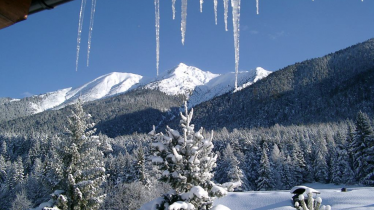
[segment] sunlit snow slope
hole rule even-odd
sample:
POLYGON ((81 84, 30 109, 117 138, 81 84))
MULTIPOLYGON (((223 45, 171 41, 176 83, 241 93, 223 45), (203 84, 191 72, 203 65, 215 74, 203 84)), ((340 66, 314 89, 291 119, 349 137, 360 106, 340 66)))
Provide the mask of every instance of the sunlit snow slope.
MULTIPOLYGON (((219 96, 231 91, 234 91, 235 87, 234 85, 235 79, 235 72, 224 74, 216 77, 212 79, 206 84, 202 86, 197 86, 189 99, 189 107, 192 107, 198 104, 211 99, 217 96, 219 96)), ((260 67, 258 67, 254 70, 238 72, 238 88, 236 91, 240 90, 254 83, 263 78, 267 77, 271 72, 264 69, 260 67)))
POLYGON ((36 113, 44 111, 48 109, 57 108, 61 108, 67 105, 76 102, 80 98, 84 102, 92 101, 117 94, 125 92, 138 83, 142 78, 142 76, 134 74, 128 73, 122 73, 114 72, 100 77, 80 87, 76 88, 69 88, 33 97, 38 97, 41 99, 40 102, 32 103, 32 107, 33 107, 36 113))

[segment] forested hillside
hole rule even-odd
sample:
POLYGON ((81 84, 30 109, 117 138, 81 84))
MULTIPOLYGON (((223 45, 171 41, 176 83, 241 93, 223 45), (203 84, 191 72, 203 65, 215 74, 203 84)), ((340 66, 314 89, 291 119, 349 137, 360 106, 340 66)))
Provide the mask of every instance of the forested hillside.
POLYGON ((310 124, 326 122, 335 122, 347 119, 353 119, 358 111, 363 111, 373 117, 374 105, 374 38, 370 40, 320 58, 313 59, 292 65, 273 73, 266 78, 238 92, 226 94, 199 105, 195 108, 197 115, 195 119, 196 124, 210 129, 223 128, 246 128, 266 126, 271 126, 277 123, 282 125, 303 124, 310 124))
MULTIPOLYGON (((96 123, 98 131, 113 137, 136 132, 146 133, 151 129, 153 125, 164 124, 179 113, 179 108, 183 103, 184 96, 170 96, 157 90, 141 89, 137 89, 128 93, 105 99, 86 103, 84 106, 85 110, 92 115, 92 119, 96 123)), ((26 135, 30 135, 34 133, 39 133, 54 134, 64 132, 67 118, 71 111, 71 106, 58 110, 50 110, 34 115, 0 123, 0 130, 9 132, 22 133, 26 135)))
POLYGON ((31 104, 34 103, 38 102, 38 98, 36 97, 26 97, 26 98, 19 100, 13 100, 9 98, 0 98, 0 122, 2 122, 22 117, 28 116, 34 113, 35 110, 32 108, 31 104))

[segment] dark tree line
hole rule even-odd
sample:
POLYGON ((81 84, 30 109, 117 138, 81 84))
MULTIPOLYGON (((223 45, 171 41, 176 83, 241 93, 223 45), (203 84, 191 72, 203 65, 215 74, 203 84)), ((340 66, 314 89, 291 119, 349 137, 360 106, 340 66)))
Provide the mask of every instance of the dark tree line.
POLYGON ((355 121, 345 121, 338 124, 328 123, 303 126, 284 126, 276 125, 270 128, 259 128, 247 130, 234 130, 230 133, 225 128, 216 134, 216 151, 224 151, 219 160, 215 178, 220 183, 231 179, 230 170, 238 165, 237 163, 228 164, 228 157, 235 156, 239 163, 240 172, 243 176, 244 190, 258 190, 289 189, 293 186, 309 182, 331 183, 338 184, 354 184, 358 183, 373 186, 374 182, 374 164, 373 160, 374 138, 373 126, 370 119, 365 113, 359 112, 355 121), (226 151, 231 151, 229 156, 226 151))

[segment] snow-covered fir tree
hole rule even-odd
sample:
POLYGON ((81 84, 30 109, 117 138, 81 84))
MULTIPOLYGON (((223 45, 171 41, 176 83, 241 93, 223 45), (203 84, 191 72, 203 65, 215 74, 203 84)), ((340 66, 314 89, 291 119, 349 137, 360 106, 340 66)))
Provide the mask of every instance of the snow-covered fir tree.
POLYGON ((300 146, 299 141, 295 141, 292 145, 291 157, 293 161, 293 169, 292 169, 294 172, 294 178, 297 184, 299 184, 305 181, 305 178, 309 172, 307 169, 306 163, 304 158, 304 154, 300 146))
POLYGON ((0 153, 5 160, 9 160, 9 158, 8 154, 6 141, 2 141, 0 153))
POLYGON ((146 204, 140 209, 163 209, 186 210, 194 210, 192 209, 204 210, 211 209, 213 202, 213 197, 219 197, 225 195, 228 190, 232 190, 240 184, 239 182, 235 183, 231 182, 220 185, 216 184, 211 181, 213 177, 212 169, 216 166, 217 155, 212 152, 213 146, 212 140, 213 138, 213 131, 209 138, 205 138, 202 134, 203 128, 196 132, 194 130, 194 126, 191 122, 193 114, 193 109, 189 113, 187 109, 187 104, 185 104, 185 114, 181 114, 180 124, 183 132, 181 134, 176 130, 167 127, 165 136, 163 133, 156 133, 155 128, 149 133, 153 141, 151 150, 153 157, 152 162, 158 165, 162 173, 161 180, 170 184, 173 190, 157 200, 152 204, 146 204))
POLYGON ((78 210, 99 209, 100 205, 103 201, 105 195, 101 194, 101 190, 100 187, 106 179, 103 157, 103 152, 99 150, 100 142, 97 136, 93 136, 95 129, 93 129, 94 123, 89 123, 90 115, 85 113, 82 106, 82 104, 79 100, 74 106, 74 110, 69 118, 69 127, 67 128, 68 136, 62 139, 59 149, 59 158, 62 162, 63 178, 60 184, 60 190, 65 191, 57 197, 57 206, 62 209, 73 210, 78 210))
POLYGON ((355 126, 356 126, 352 143, 351 142, 351 147, 353 159, 353 166, 355 170, 356 177, 360 182, 369 184, 374 185, 374 170, 373 166, 374 150, 374 134, 373 129, 371 126, 370 121, 368 117, 365 113, 359 112, 357 115, 355 126))
POLYGON ((328 149, 326 146, 326 139, 324 135, 319 131, 317 135, 318 138, 315 145, 314 144, 315 150, 313 163, 313 167, 314 177, 315 181, 323 183, 328 183, 329 179, 329 175, 328 158, 328 149))
POLYGON ((294 172, 292 169, 294 168, 292 162, 291 157, 288 155, 285 159, 282 166, 282 170, 281 179, 285 189, 289 189, 294 186, 295 186, 297 182, 298 184, 298 180, 295 180, 294 176, 294 172))
POLYGON ((5 182, 7 174, 6 171, 6 162, 3 156, 1 154, 0 156, 0 188, 1 186, 4 182, 5 182))
POLYGON ((22 161, 22 158, 19 156, 17 159, 17 161, 12 163, 8 169, 7 172, 6 186, 9 191, 16 191, 16 188, 22 184, 23 184, 25 177, 24 173, 24 169, 22 161))
POLYGON ((15 199, 12 203, 11 210, 25 210, 30 208, 31 206, 32 208, 32 203, 27 197, 25 190, 23 190, 16 194, 16 198, 15 199))
POLYGON ((136 164, 135 162, 135 167, 137 180, 138 180, 145 185, 149 183, 149 175, 146 166, 146 157, 144 149, 142 145, 140 143, 137 149, 134 154, 135 154, 136 164))
POLYGON ((315 157, 316 155, 316 158, 313 163, 314 171, 314 176, 316 181, 319 182, 324 183, 328 183, 329 179, 328 172, 328 166, 323 152, 319 151, 317 151, 315 157))
POLYGON ((352 183, 352 182, 351 178, 355 175, 354 174, 349 163, 349 158, 348 153, 345 146, 341 143, 338 143, 336 149, 335 148, 336 153, 333 157, 331 171, 331 182, 335 184, 343 184, 352 183))
POLYGON ((273 178, 272 180, 273 175, 268 156, 268 150, 269 152, 268 146, 266 142, 263 142, 262 148, 262 152, 259 169, 258 173, 259 175, 256 181, 257 189, 260 190, 269 190, 274 189, 275 185, 274 182, 273 178))
POLYGON ((273 170, 273 175, 272 179, 274 180, 275 188, 277 189, 281 189, 283 186, 281 181, 282 173, 283 173, 282 166, 284 158, 284 156, 282 152, 280 150, 277 144, 274 144, 272 149, 270 158, 271 162, 271 167, 273 170))
MULTIPOLYGON (((242 170, 238 167, 240 163, 234 154, 234 152, 230 144, 227 144, 227 145, 223 152, 222 159, 222 160, 219 166, 219 170, 217 170, 214 176, 218 183, 233 182, 238 182, 243 183, 242 179, 244 178, 242 170)), ((236 190, 242 190, 240 188, 236 190)))

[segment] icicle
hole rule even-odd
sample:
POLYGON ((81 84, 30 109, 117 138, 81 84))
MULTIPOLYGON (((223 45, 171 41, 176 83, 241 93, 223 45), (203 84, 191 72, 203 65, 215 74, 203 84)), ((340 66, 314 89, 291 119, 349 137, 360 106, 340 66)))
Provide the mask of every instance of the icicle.
POLYGON ((231 0, 232 11, 233 21, 234 42, 235 52, 235 89, 237 89, 237 82, 239 63, 239 45, 240 27, 240 6, 241 0, 231 0))
POLYGON ((223 0, 224 6, 224 18, 225 26, 225 30, 228 31, 227 24, 228 14, 229 0, 223 0))
MULTIPOLYGON (((257 15, 259 14, 259 0, 256 0, 256 3, 257 15)), ((315 0, 313 0, 313 1, 314 1, 315 0)))
POLYGON ((215 23, 217 26, 217 11, 218 1, 216 0, 214 0, 214 7, 215 19, 215 23))
POLYGON ((90 21, 89 32, 88 41, 87 58, 87 68, 89 65, 89 61, 91 45, 92 34, 94 21, 94 17, 96 5, 96 0, 92 0, 91 11, 90 21))
POLYGON ((200 11, 202 14, 203 10, 203 4, 204 0, 200 0, 200 11))
POLYGON ((160 3, 159 1, 161 0, 154 0, 155 8, 155 19, 156 37, 156 61, 157 77, 159 73, 159 47, 160 49, 159 37, 160 19, 160 11, 159 9, 160 3))
POLYGON ((175 18, 175 11, 176 13, 175 6, 176 0, 172 0, 172 7, 173 17, 173 21, 175 18))
POLYGON ((78 33, 77 38, 77 47, 76 64, 76 71, 78 70, 78 66, 79 56, 80 49, 81 35, 83 23, 84 11, 86 3, 86 0, 82 0, 81 5, 79 17, 78 33))
POLYGON ((181 9, 182 7, 181 20, 181 26, 182 40, 182 44, 184 45, 186 29, 187 13, 187 0, 182 0, 182 4, 181 9))

